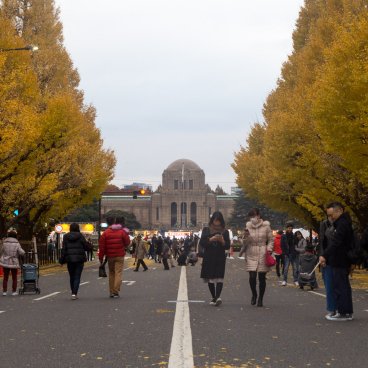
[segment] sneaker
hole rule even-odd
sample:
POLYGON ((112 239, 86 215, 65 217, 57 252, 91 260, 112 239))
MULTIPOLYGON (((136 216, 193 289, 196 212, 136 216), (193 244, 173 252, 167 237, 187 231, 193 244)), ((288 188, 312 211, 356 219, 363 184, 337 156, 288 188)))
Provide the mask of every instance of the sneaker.
POLYGON ((3 296, 7 296, 7 292, 3 292, 2 294, 3 296))
POLYGON ((283 281, 281 284, 281 286, 286 286, 287 285, 286 281, 283 281))
POLYGON ((76 300, 77 298, 76 294, 72 294, 71 298, 72 300, 76 300))
POLYGON ((14 291, 16 292, 12 292, 12 296, 17 296, 18 294, 18 292, 14 291))
POLYGON ((136 269, 132 270, 135 272, 138 272, 138 270, 136 269))
POLYGON ((336 313, 335 315, 331 316, 326 316, 326 319, 332 321, 347 321, 352 320, 352 315, 348 314, 344 314, 336 313))
POLYGON ((216 300, 214 297, 214 300, 213 298, 209 304, 213 306, 217 305, 216 304, 216 300))
POLYGON ((143 270, 144 272, 148 270, 148 268, 147 268, 143 270))
POLYGON ((120 297, 119 294, 116 293, 111 296, 114 298, 119 298, 120 297))
POLYGON ((297 281, 294 282, 295 286, 299 286, 299 282, 297 281))
POLYGON ((215 303, 215 306, 219 306, 223 303, 222 302, 221 298, 218 298, 215 303))
POLYGON ((325 315, 325 318, 328 319, 336 314, 336 312, 327 312, 329 313, 325 315))

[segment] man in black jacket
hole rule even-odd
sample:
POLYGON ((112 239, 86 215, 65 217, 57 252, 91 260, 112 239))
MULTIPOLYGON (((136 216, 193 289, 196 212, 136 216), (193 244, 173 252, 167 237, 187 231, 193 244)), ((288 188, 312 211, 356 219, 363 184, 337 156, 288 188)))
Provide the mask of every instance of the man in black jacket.
POLYGON ((325 317, 329 320, 334 321, 349 321, 353 319, 352 291, 349 279, 349 273, 351 264, 348 256, 348 252, 351 248, 354 236, 351 219, 348 213, 344 212, 344 208, 342 204, 338 202, 332 202, 327 207, 327 215, 333 222, 333 234, 331 240, 320 259, 321 267, 325 267, 327 259, 332 269, 333 288, 335 296, 337 311, 335 315, 325 317))
POLYGON ((286 226, 286 230, 285 234, 283 234, 281 238, 281 242, 282 254, 284 258, 284 272, 283 277, 284 279, 281 285, 286 287, 287 283, 288 274, 290 263, 292 266, 293 276, 293 280, 296 286, 298 286, 298 265, 299 261, 298 254, 295 247, 296 240, 293 231, 293 224, 289 222, 286 226))

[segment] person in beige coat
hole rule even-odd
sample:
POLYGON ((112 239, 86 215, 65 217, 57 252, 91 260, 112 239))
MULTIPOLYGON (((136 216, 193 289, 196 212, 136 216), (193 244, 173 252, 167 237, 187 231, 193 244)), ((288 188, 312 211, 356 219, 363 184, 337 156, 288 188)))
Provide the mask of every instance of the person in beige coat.
POLYGON ((149 270, 144 261, 144 257, 146 256, 147 252, 147 243, 143 240, 141 235, 139 234, 136 239, 135 257, 136 257, 137 262, 136 267, 133 271, 138 272, 140 264, 141 265, 142 265, 145 271, 149 270))
POLYGON ((273 236, 269 221, 262 220, 259 209, 255 208, 248 213, 250 220, 246 225, 246 228, 249 232, 248 242, 245 252, 246 271, 249 271, 249 282, 252 293, 251 305, 263 306, 263 299, 266 288, 266 273, 271 269, 265 264, 266 252, 273 252, 273 236), (257 294, 257 290, 256 286, 257 282, 257 275, 258 273, 259 285, 259 297, 257 294))
POLYGON ((7 233, 7 237, 3 240, 3 244, 0 250, 0 266, 3 267, 4 276, 3 279, 3 296, 6 296, 7 294, 9 275, 11 272, 12 278, 12 295, 18 295, 17 290, 17 271, 20 267, 19 257, 24 255, 25 253, 17 239, 17 233, 15 229, 9 229, 7 233))

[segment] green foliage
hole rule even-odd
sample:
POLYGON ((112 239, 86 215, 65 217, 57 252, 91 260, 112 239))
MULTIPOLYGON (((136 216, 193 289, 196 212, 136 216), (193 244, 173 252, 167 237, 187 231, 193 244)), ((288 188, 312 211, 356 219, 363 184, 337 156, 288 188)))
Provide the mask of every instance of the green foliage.
POLYGON ((125 223, 126 227, 130 230, 141 229, 141 224, 137 221, 136 217, 133 213, 129 213, 124 211, 118 210, 109 210, 104 216, 105 218, 109 217, 113 217, 115 218, 120 217, 124 217, 125 219, 125 223))
POLYGON ((248 212, 253 208, 257 208, 259 209, 264 220, 270 221, 272 229, 276 229, 283 228, 287 221, 288 220, 286 215, 278 212, 273 211, 268 208, 257 201, 248 197, 241 191, 235 200, 234 209, 231 217, 227 223, 230 227, 240 230, 244 229, 246 222, 249 221, 248 212))

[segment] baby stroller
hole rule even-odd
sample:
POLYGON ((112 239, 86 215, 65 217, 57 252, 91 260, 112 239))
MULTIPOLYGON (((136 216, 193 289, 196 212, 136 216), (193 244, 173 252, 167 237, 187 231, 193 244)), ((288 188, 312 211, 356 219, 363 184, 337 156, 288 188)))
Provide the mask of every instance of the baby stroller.
POLYGON ((318 284, 316 278, 315 271, 319 265, 319 263, 316 256, 312 254, 304 254, 300 256, 299 267, 299 275, 298 280, 300 289, 304 289, 304 286, 310 286, 311 290, 318 288, 318 284))

